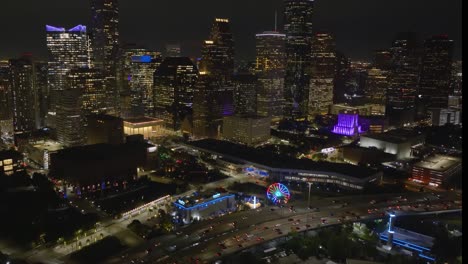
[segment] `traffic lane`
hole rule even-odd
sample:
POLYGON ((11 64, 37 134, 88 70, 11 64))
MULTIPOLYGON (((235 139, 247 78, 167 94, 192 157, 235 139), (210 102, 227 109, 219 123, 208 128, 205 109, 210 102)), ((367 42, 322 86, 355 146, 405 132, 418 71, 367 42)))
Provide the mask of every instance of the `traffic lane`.
MULTIPOLYGON (((244 245, 242 247, 227 247, 225 250, 217 251, 219 241, 215 240, 204 247, 208 249, 206 249, 204 254, 195 256, 203 260, 210 260, 214 258, 219 257, 216 253, 220 252, 222 256, 223 254, 230 254, 251 246, 261 243, 264 241, 279 237, 278 233, 273 233, 269 227, 267 231, 255 232, 255 229, 249 231, 255 236, 262 236, 265 240, 248 239, 243 241, 244 245)), ((291 228, 298 231, 302 231, 312 229, 317 227, 326 226, 343 223, 338 220, 347 213, 341 214, 337 213, 335 217, 327 217, 326 214, 317 214, 314 220, 308 221, 307 216, 302 216, 294 221, 285 222, 283 219, 282 224, 283 228, 280 228, 283 234, 281 235, 287 235, 291 228), (300 228, 297 230, 294 224, 297 220, 298 219, 303 223, 310 222, 310 228, 300 224, 296 226, 300 228), (321 219, 325 216, 327 220, 327 224, 322 224, 321 219)), ((367 215, 365 209, 357 212, 362 215, 360 220, 365 220, 374 219, 382 216, 379 215, 367 215)), ((190 251, 190 256, 198 251, 190 251)), ((345 222, 353 222, 349 220, 345 222)), ((235 237, 231 237, 231 239, 235 239, 235 237)), ((233 244, 229 244, 229 246, 235 245, 233 244)), ((380 208, 383 210, 386 208, 380 208)), ((180 254, 178 257, 180 258, 180 254)))
MULTIPOLYGON (((356 200, 364 200, 363 206, 367 206, 370 197, 373 197, 383 199, 388 199, 396 194, 385 194, 383 195, 370 195, 363 197, 355 197, 357 196, 334 198, 340 200, 339 202, 345 201, 356 200)), ((239 216, 240 216, 244 213, 244 215, 249 215, 255 214, 255 219, 259 221, 259 216, 258 211, 246 211, 248 212, 241 212, 223 217, 227 221, 234 219, 238 220, 239 216)), ((197 230, 201 228, 206 228, 209 223, 203 222, 193 225, 188 227, 187 229, 190 233, 191 228, 197 230)), ((310 203, 317 206, 323 205, 322 203, 330 204, 331 198, 326 198, 316 201, 316 203, 310 203)), ((418 198, 422 197, 427 194, 418 193, 416 194, 406 194, 411 200, 412 196, 418 198)), ((286 211, 284 208, 280 210, 276 210, 275 217, 281 216, 286 211)), ((240 227, 245 227, 245 225, 250 225, 248 224, 252 222, 244 221, 238 221, 242 226, 240 227)), ((264 208, 263 214, 267 212, 269 217, 273 214, 264 208)), ((385 202, 377 202, 374 206, 378 204, 385 204, 385 202)), ((306 210, 300 210, 303 211, 308 211, 306 210)), ((335 206, 334 204, 330 206, 335 206)))

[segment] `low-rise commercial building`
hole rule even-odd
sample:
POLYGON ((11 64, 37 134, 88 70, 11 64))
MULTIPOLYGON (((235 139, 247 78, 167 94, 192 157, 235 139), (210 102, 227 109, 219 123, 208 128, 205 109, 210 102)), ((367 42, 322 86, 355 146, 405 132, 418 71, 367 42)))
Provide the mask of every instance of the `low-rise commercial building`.
POLYGON ((460 158, 436 154, 425 159, 413 165, 411 177, 411 180, 417 182, 431 185, 436 187, 441 185, 443 181, 456 174, 461 173, 462 167, 462 162, 460 158))
POLYGON ((147 117, 141 117, 137 118, 133 118, 125 119, 123 123, 124 127, 124 135, 132 135, 139 134, 143 135, 145 139, 149 139, 161 137, 166 135, 164 127, 164 122, 162 119, 158 119, 147 117))
POLYGON ((276 181, 283 181, 306 182, 330 184, 347 189, 361 190, 370 183, 380 183, 382 176, 382 172, 370 168, 341 163, 315 162, 309 159, 298 159, 278 154, 224 141, 209 139, 189 142, 186 146, 199 151, 210 154, 217 159, 222 158, 223 167, 236 171, 242 171, 247 174, 259 177, 269 177, 276 181))
POLYGON ((360 141, 360 146, 368 148, 373 147, 382 150, 387 153, 396 155, 396 159, 406 159, 411 158, 411 148, 419 144, 423 144, 425 141, 425 135, 419 133, 415 131, 407 129, 394 129, 396 130, 391 130, 384 133, 376 134, 369 134, 361 136, 360 141))
POLYGON ((98 190, 110 184, 120 184, 124 181, 130 178, 136 177, 138 168, 146 166, 149 154, 155 151, 155 146, 145 143, 136 142, 118 145, 102 144, 89 145, 64 149, 60 150, 55 153, 51 154, 51 163, 49 176, 57 179, 64 180, 69 184, 76 188, 80 188, 80 192, 98 190))
POLYGON ((199 220, 219 216, 226 213, 233 212, 237 210, 237 203, 234 194, 226 193, 223 194, 219 193, 206 193, 202 194, 196 193, 192 193, 191 195, 182 197, 173 203, 180 221, 184 223, 189 223, 195 220, 199 220))

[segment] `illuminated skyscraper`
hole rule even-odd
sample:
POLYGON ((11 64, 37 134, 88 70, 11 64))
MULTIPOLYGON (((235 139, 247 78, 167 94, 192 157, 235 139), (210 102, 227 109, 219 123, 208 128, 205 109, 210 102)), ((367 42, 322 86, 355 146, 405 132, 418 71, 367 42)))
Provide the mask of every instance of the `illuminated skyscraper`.
POLYGON ((258 100, 257 98, 259 95, 258 91, 261 85, 259 81, 257 76, 246 72, 247 73, 241 72, 243 73, 238 73, 233 76, 233 80, 234 90, 233 94, 234 112, 236 115, 243 116, 252 116, 256 115, 257 111, 257 106, 258 100))
POLYGON ((90 64, 89 57, 89 44, 85 26, 79 25, 68 30, 61 28, 50 26, 46 26, 47 36, 47 45, 49 54, 48 69, 48 75, 49 105, 47 121, 48 126, 55 127, 55 118, 57 114, 57 105, 60 103, 58 93, 63 90, 66 85, 66 80, 68 72, 72 69, 77 68, 89 68, 90 64))
POLYGON ((309 77, 307 72, 310 62, 311 41, 313 34, 312 30, 313 0, 285 0, 284 26, 284 30, 286 34, 286 65, 285 88, 285 116, 297 119, 304 119, 307 115, 308 102, 309 77))
POLYGON ((108 107, 106 98, 107 98, 113 93, 107 90, 105 79, 100 69, 78 68, 80 69, 74 69, 69 72, 68 78, 70 89, 77 89, 81 91, 81 112, 84 116, 92 114, 99 114, 108 113, 107 109, 108 107))
POLYGON ((389 85, 387 90, 386 107, 386 114, 389 118, 390 125, 399 127, 400 126, 414 122, 416 97, 419 74, 419 63, 418 46, 415 33, 399 33, 392 45, 391 51, 392 55, 392 69, 389 75, 389 85))
POLYGON ((174 130, 179 130, 183 119, 188 115, 192 113, 193 95, 194 86, 198 76, 198 70, 191 60, 187 57, 166 57, 154 74, 154 97, 156 118, 157 117, 164 120, 166 128, 167 127, 174 130))
POLYGON ((428 39, 424 42, 424 48, 421 66, 421 73, 419 85, 419 95, 422 99, 423 104, 427 108, 446 108, 448 105, 448 97, 451 92, 450 89, 450 83, 452 62, 453 50, 453 40, 450 40, 447 35, 437 35, 439 36, 434 36, 428 39))
POLYGON ((45 122, 49 106, 49 102, 48 79, 48 61, 34 61, 35 79, 35 87, 37 95, 37 101, 38 107, 36 113, 36 126, 40 128, 46 126, 45 122))
POLYGON ((36 113, 38 106, 37 95, 35 87, 35 75, 33 63, 30 56, 24 56, 19 59, 10 60, 10 79, 13 116, 13 126, 15 134, 30 132, 36 129, 36 113))
POLYGON ((278 121, 283 115, 284 99, 284 82, 286 58, 285 49, 285 39, 286 35, 275 32, 267 31, 256 35, 256 71, 258 78, 260 84, 258 88, 257 99, 257 115, 262 116, 269 116, 278 121))
POLYGON ((193 134, 198 137, 203 137, 218 138, 221 134, 223 117, 232 115, 234 111, 233 100, 233 95, 234 89, 231 81, 234 70, 234 42, 230 27, 229 20, 222 18, 216 18, 211 29, 209 40, 205 40, 202 49, 202 58, 199 69, 200 76, 195 86, 193 102, 193 134))
POLYGON ((234 40, 230 28, 229 20, 222 18, 216 18, 210 31, 209 39, 205 41, 202 50, 202 59, 200 67, 200 72, 204 72, 225 82, 229 81, 234 71, 234 40))
POLYGON ((157 57, 150 55, 136 56, 132 56, 129 79, 131 103, 131 113, 132 117, 149 116, 154 116, 154 102, 153 89, 154 73, 161 63, 162 59, 161 55, 159 53, 157 57))
POLYGON ((11 97, 11 91, 9 77, 9 61, 0 61, 0 134, 13 132, 12 123, 13 125, 11 109, 12 111, 11 102, 12 98, 11 97))
POLYGON ((378 68, 372 68, 367 71, 368 76, 367 77, 365 89, 364 94, 368 102, 373 103, 381 104, 385 104, 386 100, 386 94, 388 86, 387 72, 382 70, 378 68))
POLYGON ((316 115, 320 115, 327 114, 331 105, 333 104, 333 97, 334 79, 336 75, 336 55, 334 38, 330 33, 315 33, 312 43, 311 54, 310 81, 308 106, 309 104, 308 113, 309 119, 313 120, 316 115))
POLYGON ((56 118, 57 122, 56 128, 58 141, 65 147, 71 147, 84 145, 86 143, 85 126, 85 118, 83 113, 82 104, 83 92, 81 89, 72 87, 77 87, 75 83, 77 81, 73 73, 68 77, 66 88, 58 92, 60 99, 60 103, 57 107, 57 114, 56 118))
POLYGON ((347 85, 346 87, 347 80, 350 75, 350 62, 348 58, 341 52, 337 51, 336 54, 336 74, 334 83, 333 102, 336 103, 343 103, 346 101, 347 85))
POLYGON ((120 115, 119 104, 119 92, 116 79, 117 63, 119 44, 119 15, 118 0, 91 0, 91 34, 93 57, 93 63, 96 68, 103 70, 103 73, 106 78, 106 84, 113 92, 112 98, 109 99, 114 108, 112 114, 116 115, 120 115))
POLYGON ((140 56, 149 55, 153 57, 157 57, 161 56, 160 52, 155 51, 151 51, 142 46, 134 44, 125 44, 119 51, 117 71, 119 91, 121 94, 125 94, 129 93, 130 89, 129 85, 131 78, 131 73, 132 57, 136 56, 140 56))

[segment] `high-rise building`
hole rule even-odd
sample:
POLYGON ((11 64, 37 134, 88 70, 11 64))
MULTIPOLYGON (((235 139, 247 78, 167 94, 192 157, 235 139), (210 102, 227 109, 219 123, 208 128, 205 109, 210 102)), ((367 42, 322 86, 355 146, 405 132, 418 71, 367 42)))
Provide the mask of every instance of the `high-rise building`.
POLYGON ((390 50, 384 49, 380 49, 382 50, 376 50, 374 53, 373 67, 383 70, 390 70, 392 66, 392 54, 390 50))
POLYGON ((13 128, 11 100, 12 100, 11 95, 11 91, 9 77, 9 61, 0 61, 0 134, 7 133, 13 133, 13 128))
POLYGON ((191 60, 187 57, 166 57, 156 71, 154 73, 154 91, 155 115, 160 119, 164 120, 165 126, 173 130, 179 130, 183 119, 188 115, 192 113, 193 95, 194 86, 198 77, 198 70, 191 60))
POLYGON ((14 59, 10 60, 10 82, 12 103, 13 125, 15 134, 19 134, 32 131, 36 129, 36 112, 38 107, 37 100, 37 92, 35 86, 35 73, 32 58, 29 56, 24 56, 19 59, 14 59))
POLYGON ((230 28, 229 20, 224 18, 215 18, 210 34, 209 39, 204 41, 202 49, 202 58, 199 65, 200 74, 194 90, 193 105, 193 113, 192 117, 193 121, 193 135, 197 137, 203 137, 218 138, 221 134, 223 117, 234 114, 233 97, 234 89, 231 81, 234 70, 234 40, 230 28))
POLYGON ((421 71, 418 94, 421 98, 425 108, 446 108, 448 105, 448 97, 451 92, 450 89, 450 84, 453 49, 453 40, 450 40, 447 35, 438 35, 425 40, 424 44, 424 48, 421 66, 421 71))
POLYGON ((199 78, 195 86, 193 102, 193 136, 200 137, 219 138, 221 134, 222 128, 223 117, 232 115, 234 114, 233 99, 233 87, 223 82, 224 81, 212 75, 200 72, 199 78))
POLYGON ((56 122, 57 120, 56 129, 58 142, 65 147, 71 147, 84 145, 86 142, 86 132, 85 127, 86 123, 82 108, 82 97, 83 91, 79 88, 73 88, 77 87, 76 82, 81 80, 76 80, 74 74, 70 74, 67 80, 66 88, 61 90, 57 93, 60 98, 59 104, 56 107, 57 111, 56 122))
POLYGON ((258 111, 258 103, 259 91, 261 84, 257 76, 253 74, 246 72, 242 72, 234 75, 233 78, 234 91, 233 93, 234 113, 239 116, 250 116, 255 115, 258 111))
POLYGON ((451 93, 456 96, 462 96, 462 61, 456 61, 452 63, 451 85, 451 93))
POLYGON ((392 68, 389 74, 389 83, 387 91, 386 106, 386 114, 389 118, 389 125, 399 127, 414 122, 417 90, 419 71, 419 58, 417 38, 415 33, 407 32, 405 33, 399 33, 393 43, 391 48, 392 58, 392 68))
POLYGON ((118 145, 124 143, 124 136, 123 119, 121 118, 108 115, 97 114, 94 114, 86 116, 87 124, 86 130, 87 132, 87 144, 91 145, 94 144, 99 144, 101 143, 118 145))
POLYGON ((348 79, 350 75, 350 62, 348 58, 341 52, 337 51, 336 54, 336 73, 334 85, 333 98, 334 103, 343 103, 347 100, 345 94, 347 93, 346 84, 348 79))
POLYGON ((34 61, 35 79, 35 86, 37 95, 38 105, 38 109, 36 112, 36 126, 40 128, 46 126, 45 122, 48 111, 49 105, 48 79, 48 61, 34 61))
POLYGON ((285 116, 297 119, 302 119, 307 116, 309 79, 307 72, 310 62, 311 41, 313 34, 312 29, 313 1, 309 0, 285 0, 284 26, 284 30, 286 34, 286 64, 285 87, 285 116))
POLYGON ((165 56, 168 57, 180 57, 181 55, 181 49, 180 44, 176 43, 171 43, 173 44, 166 44, 166 52, 165 56))
POLYGON ((322 32, 320 33, 316 33, 312 41, 311 56, 310 79, 308 106, 308 115, 310 120, 313 120, 316 115, 320 115, 327 114, 331 105, 333 104, 333 97, 334 79, 336 75, 336 59, 335 42, 333 37, 330 33, 322 32))
POLYGON ((238 143, 249 145, 255 145, 267 141, 270 137, 270 131, 271 117, 254 117, 244 116, 246 117, 238 116, 230 116, 228 117, 224 117, 223 124, 223 131, 222 135, 224 139, 238 143))
POLYGON ((286 58, 285 47, 285 41, 286 35, 275 31, 267 31, 256 35, 256 65, 255 69, 258 76, 259 85, 257 95, 257 115, 262 116, 269 116, 276 120, 282 118, 284 105, 284 82, 286 58))
POLYGON ((132 57, 137 56, 141 56, 148 55, 153 57, 157 57, 161 56, 160 52, 155 51, 151 51, 144 47, 133 43, 126 43, 123 47, 119 49, 117 68, 118 83, 119 89, 120 94, 128 94, 130 90, 131 71, 132 61, 132 57))
POLYGON ((81 100, 82 104, 81 108, 81 112, 84 116, 92 114, 103 114, 108 112, 107 98, 112 95, 112 91, 108 91, 104 77, 101 70, 97 69, 81 68, 71 70, 68 74, 68 76, 70 83, 70 89, 79 89, 81 92, 81 100))
POLYGON ((234 41, 232 33, 231 33, 229 20, 224 18, 216 18, 212 26, 208 41, 205 40, 202 50, 202 59, 200 65, 200 72, 204 72, 226 82, 229 81, 234 71, 234 41))
POLYGON ((118 52, 119 48, 119 15, 118 0, 91 0, 91 37, 93 57, 93 63, 96 68, 103 70, 104 77, 106 78, 106 86, 113 91, 112 97, 109 98, 109 102, 113 107, 112 114, 116 115, 120 115, 119 102, 119 92, 116 77, 118 52))
POLYGON ((48 80, 49 102, 49 106, 46 125, 56 128, 55 118, 57 114, 57 107, 61 98, 57 95, 66 87, 67 79, 67 75, 70 70, 76 68, 89 68, 90 64, 89 57, 89 45, 86 27, 81 25, 79 25, 68 30, 61 28, 50 26, 46 26, 47 36, 47 45, 49 54, 48 67, 48 80))
POLYGON ((154 101, 153 91, 154 73, 161 63, 162 59, 161 55, 159 53, 157 57, 151 55, 133 56, 130 68, 130 76, 129 76, 131 112, 131 117, 150 116, 154 116, 154 101))
POLYGON ((372 68, 367 71, 367 78, 365 87, 364 94, 368 102, 373 103, 381 104, 385 105, 387 88, 388 88, 387 72, 378 68, 372 68))

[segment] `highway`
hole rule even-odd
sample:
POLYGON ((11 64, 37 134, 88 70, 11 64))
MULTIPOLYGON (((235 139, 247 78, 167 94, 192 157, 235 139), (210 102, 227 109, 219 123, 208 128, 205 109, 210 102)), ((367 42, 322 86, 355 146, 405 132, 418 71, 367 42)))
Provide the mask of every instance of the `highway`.
POLYGON ((167 235, 147 242, 107 261, 106 263, 153 263, 198 263, 210 263, 223 256, 231 254, 252 246, 286 235, 292 230, 299 232, 324 226, 384 217, 387 210, 397 210, 401 212, 426 213, 430 211, 442 211, 462 207, 454 203, 448 204, 446 199, 442 199, 427 193, 408 193, 403 199, 394 194, 390 194, 367 196, 355 196, 335 198, 326 198, 311 202, 312 207, 319 207, 318 213, 306 208, 297 202, 295 211, 288 210, 290 208, 264 207, 260 209, 238 212, 208 221, 203 221, 181 229, 179 235, 167 235), (371 204, 369 203, 373 200, 381 201, 371 204))

